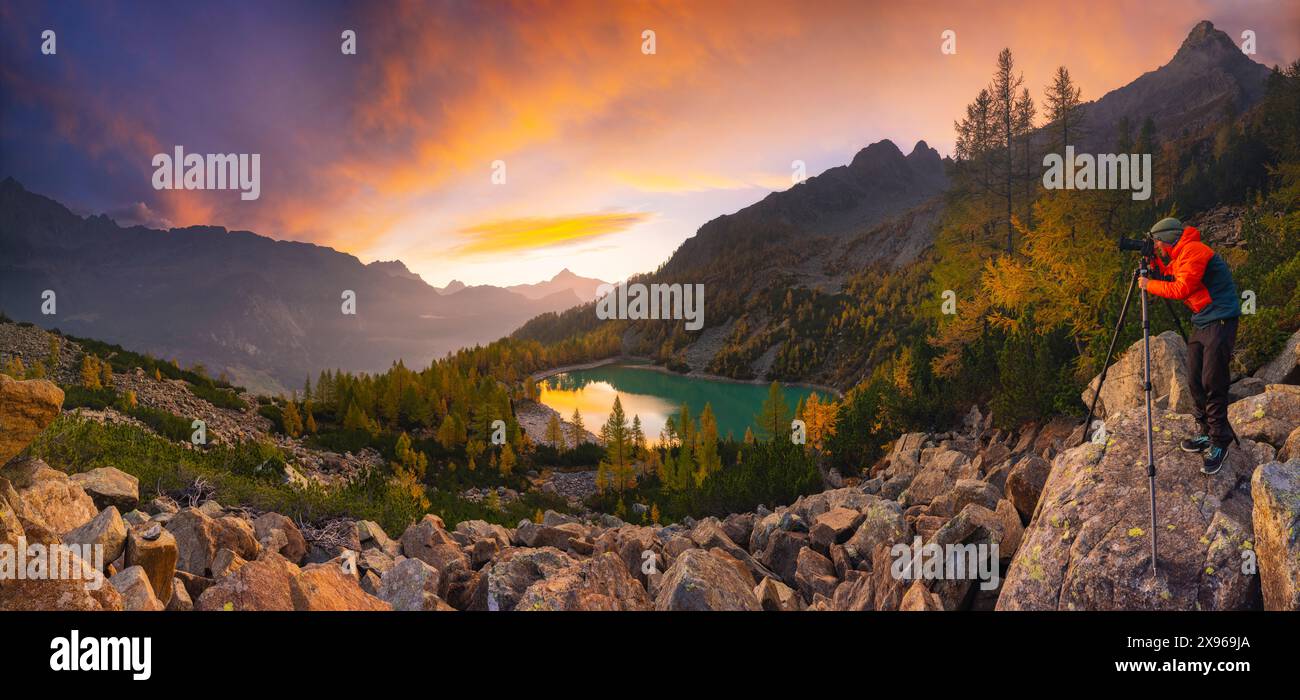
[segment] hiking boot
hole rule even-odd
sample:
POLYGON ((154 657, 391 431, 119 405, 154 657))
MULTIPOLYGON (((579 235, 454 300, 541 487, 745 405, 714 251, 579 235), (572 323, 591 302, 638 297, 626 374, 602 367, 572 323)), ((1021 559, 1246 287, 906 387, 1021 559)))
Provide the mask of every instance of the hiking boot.
POLYGON ((1203 452, 1211 447, 1212 442, 1208 435, 1202 434, 1192 438, 1182 440, 1180 446, 1183 451, 1192 453, 1203 452))
POLYGON ((1227 446, 1213 445, 1204 454, 1202 473, 1209 475, 1215 474, 1219 472, 1226 458, 1227 452, 1227 446))

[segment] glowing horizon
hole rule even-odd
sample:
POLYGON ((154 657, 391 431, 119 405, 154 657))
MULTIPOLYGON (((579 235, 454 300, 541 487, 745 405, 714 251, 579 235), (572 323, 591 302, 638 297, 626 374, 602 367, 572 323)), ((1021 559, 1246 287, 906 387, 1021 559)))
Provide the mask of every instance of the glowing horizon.
POLYGON ((73 7, 0 1, 3 39, 0 172, 84 214, 105 213, 123 223, 161 227, 206 224, 335 247, 367 262, 398 259, 430 283, 513 284, 547 280, 561 269, 614 282, 655 268, 702 224, 788 186, 796 159, 813 175, 849 161, 859 149, 888 137, 905 152, 921 139, 950 156, 954 139, 952 122, 990 77, 998 50, 1009 46, 1036 101, 1059 64, 1067 67, 1090 101, 1168 62, 1195 22, 1207 18, 1236 41, 1245 28, 1258 33, 1258 61, 1270 66, 1297 58, 1300 37, 1279 28, 1300 25, 1300 5, 1239 6, 1218 0, 1020 7, 983 3, 912 4, 829 2, 801 8, 785 2, 561 2, 541 8, 531 3, 389 3, 347 7, 306 2, 141 12, 109 3, 73 7), (230 192, 153 190, 150 159, 179 145, 194 153, 261 153, 261 197, 251 203, 230 192), (58 31, 58 55, 41 55, 40 33, 49 26, 58 31), (357 31, 357 55, 340 52, 342 30, 357 31), (941 32, 957 32, 957 55, 941 54, 941 32), (644 30, 655 31, 655 54, 642 53, 644 30))

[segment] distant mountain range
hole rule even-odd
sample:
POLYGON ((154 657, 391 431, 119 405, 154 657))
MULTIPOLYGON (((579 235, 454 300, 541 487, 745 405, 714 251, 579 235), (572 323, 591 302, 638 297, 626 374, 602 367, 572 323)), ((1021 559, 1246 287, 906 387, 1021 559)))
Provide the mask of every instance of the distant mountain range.
MULTIPOLYGON (((705 330, 691 336, 677 367, 740 376, 766 377, 776 355, 799 339, 781 314, 773 312, 774 302, 785 298, 788 290, 811 289, 830 294, 839 293, 852 275, 868 268, 897 270, 915 262, 934 241, 948 185, 947 162, 922 140, 905 156, 893 142, 884 139, 859 151, 847 165, 834 167, 784 191, 771 193, 757 203, 707 222, 657 271, 643 276, 656 281, 705 283, 707 292, 705 330), (726 344, 743 344, 739 328, 750 340, 743 368, 715 361, 726 344)), ((1150 117, 1159 141, 1202 135, 1233 111, 1242 112, 1260 101, 1269 69, 1246 56, 1226 34, 1205 20, 1195 25, 1169 63, 1081 106, 1083 129, 1072 140, 1078 152, 1103 153, 1115 151, 1121 122, 1127 120, 1133 133, 1150 117)), ((515 333, 517 337, 556 341, 600 324, 588 307, 535 318, 515 333)), ((624 335, 625 352, 653 354, 676 333, 666 323, 634 323, 624 335)), ((854 366, 852 375, 814 372, 804 378, 850 385, 867 367, 854 366)))
POLYGON ((327 367, 374 372, 399 359, 418 367, 448 352, 497 339, 537 314, 563 310, 594 297, 594 282, 564 271, 549 281, 513 290, 490 286, 433 288, 399 261, 378 261, 367 265, 350 255, 312 244, 274 240, 249 232, 202 225, 165 231, 136 226, 123 228, 104 215, 81 217, 49 198, 29 192, 11 177, 0 183, 0 310, 12 318, 77 335, 106 340, 186 364, 203 363, 214 376, 223 371, 247 387, 270 392, 299 387, 305 377, 327 367), (55 291, 56 313, 50 317, 41 313, 43 290, 55 291), (356 292, 356 315, 342 312, 344 290, 356 292))

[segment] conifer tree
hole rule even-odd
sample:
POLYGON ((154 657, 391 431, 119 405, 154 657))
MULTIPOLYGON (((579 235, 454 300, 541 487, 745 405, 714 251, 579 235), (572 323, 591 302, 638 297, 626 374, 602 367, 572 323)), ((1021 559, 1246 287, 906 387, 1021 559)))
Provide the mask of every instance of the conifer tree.
POLYGON ((769 441, 779 439, 789 433, 791 416, 789 407, 785 400, 784 395, 778 382, 774 381, 769 386, 768 396, 761 405, 760 412, 755 418, 755 422, 758 428, 758 436, 765 441, 769 441))
POLYGON ((96 357, 88 353, 83 356, 80 371, 80 378, 82 386, 87 389, 96 390, 102 388, 101 375, 98 365, 98 361, 96 357))

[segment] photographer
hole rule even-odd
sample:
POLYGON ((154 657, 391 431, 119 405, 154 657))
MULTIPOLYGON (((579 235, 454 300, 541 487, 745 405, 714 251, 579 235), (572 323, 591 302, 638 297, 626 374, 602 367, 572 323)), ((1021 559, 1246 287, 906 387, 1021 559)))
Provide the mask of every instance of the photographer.
POLYGON ((1222 258, 1202 242, 1199 231, 1172 218, 1164 218, 1149 230, 1157 255, 1151 280, 1139 279, 1139 287, 1153 295, 1184 302, 1193 312, 1191 319, 1195 329, 1187 344, 1187 372, 1201 434, 1181 441, 1181 448, 1189 452, 1204 452, 1204 474, 1218 473, 1226 456, 1228 447, 1237 438, 1228 420, 1230 366, 1241 308, 1239 294, 1228 266, 1222 258))

